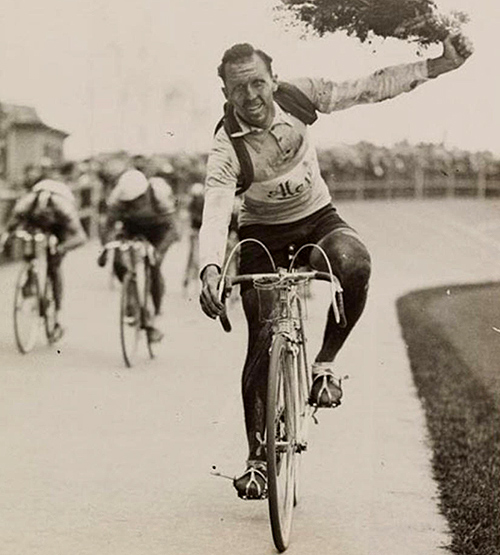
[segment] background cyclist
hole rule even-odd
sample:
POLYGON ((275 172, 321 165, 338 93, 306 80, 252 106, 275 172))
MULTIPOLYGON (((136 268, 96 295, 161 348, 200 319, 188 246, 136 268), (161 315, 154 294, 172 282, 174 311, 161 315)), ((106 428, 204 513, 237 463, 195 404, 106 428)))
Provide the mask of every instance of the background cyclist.
MULTIPOLYGON (((30 231, 37 229, 55 235, 59 242, 55 253, 49 254, 48 263, 48 273, 52 279, 56 313, 53 340, 59 340, 63 334, 63 328, 61 324, 61 313, 63 297, 62 263, 65 253, 85 243, 87 237, 79 218, 76 200, 70 188, 65 182, 71 175, 73 171, 73 166, 70 162, 58 168, 50 164, 45 164, 41 171, 41 178, 28 193, 19 199, 15 206, 7 227, 8 233, 20 228, 30 231)), ((36 294, 32 284, 28 281, 23 290, 23 295, 31 295, 36 294)))
POLYGON ((204 188, 202 183, 194 183, 191 187, 189 193, 189 199, 187 207, 188 214, 189 234, 188 256, 185 269, 183 283, 184 289, 187 289, 192 278, 198 279, 199 270, 198 249, 198 239, 199 231, 201 227, 204 202, 203 192, 204 188))
MULTIPOLYGON (((175 222, 175 197, 169 184, 163 178, 154 178, 154 166, 142 156, 136 156, 133 161, 133 167, 123 173, 111 193, 107 203, 107 215, 104 236, 105 242, 119 236, 131 237, 136 236, 143 236, 156 248, 157 259, 152 271, 151 287, 155 316, 160 314, 163 299, 165 292, 165 282, 161 269, 161 265, 168 250, 172 243, 178 240, 178 235, 175 222), (123 225, 117 230, 115 224, 119 222, 123 225)), ((151 319, 147 329, 148 336, 151 341, 160 341, 164 334, 154 326, 154 317, 150 315, 151 319)), ((114 270, 119 280, 122 280, 126 272, 126 267, 119 256, 115 256, 114 263, 114 270)), ((106 263, 104 258, 100 258, 100 264, 106 263)))
MULTIPOLYGON (((310 116, 310 107, 319 112, 329 113, 359 104, 378 102, 412 90, 417 86, 443 73, 458 68, 473 51, 465 37, 445 38, 441 57, 387 68, 361 79, 339 82, 330 79, 304 78, 292 82, 300 93, 293 93, 298 110, 295 115, 285 112, 275 101, 278 84, 269 55, 246 44, 237 44, 225 52, 217 72, 223 81, 223 91, 228 103, 225 120, 232 117, 232 127, 224 125, 216 133, 207 168, 204 217, 200 235, 200 262, 202 270, 202 289, 200 300, 203 311, 214 319, 224 310, 216 295, 235 192, 241 179, 242 159, 234 149, 244 147, 252 163, 253 178, 245 191, 239 219, 239 239, 254 237, 267 245, 278 265, 287 266, 288 246, 313 242, 322 246, 344 288, 347 328, 338 328, 329 309, 322 346, 313 365, 313 379, 310 402, 319 407, 338 406, 342 395, 341 382, 333 367, 335 357, 362 313, 366 302, 371 263, 369 253, 358 235, 340 216, 332 205, 330 193, 320 173, 316 152, 311 142, 303 113, 310 116)), ((242 391, 249 451, 246 470, 235 483, 238 494, 258 497, 266 484, 266 469, 259 439, 264 436, 269 339, 269 330, 260 322, 257 296, 253 287, 242 287, 242 300, 249 331, 248 345, 242 380, 242 391), (260 487, 250 487, 256 479, 260 487)), ((248 242, 241 250, 240 273, 265 272, 271 269, 263 250, 248 242)), ((316 251, 312 251, 309 262, 312 267, 322 270, 327 269, 316 251)))

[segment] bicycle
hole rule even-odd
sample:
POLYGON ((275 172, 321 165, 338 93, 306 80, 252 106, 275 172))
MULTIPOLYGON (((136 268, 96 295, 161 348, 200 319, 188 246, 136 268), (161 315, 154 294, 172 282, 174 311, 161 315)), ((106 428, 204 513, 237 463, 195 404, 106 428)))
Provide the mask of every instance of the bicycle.
POLYGON ((119 256, 126 267, 126 272, 122 281, 120 299, 120 335, 121 349, 126 366, 131 367, 136 363, 139 357, 139 347, 141 336, 145 334, 147 349, 150 358, 154 358, 155 354, 154 347, 155 343, 151 340, 147 331, 150 323, 151 316, 154 312, 151 291, 151 279, 152 268, 156 261, 156 252, 154 247, 145 237, 133 237, 116 239, 105 244, 103 248, 104 266, 109 251, 113 251, 113 256, 119 256))
POLYGON ((1 250, 3 251, 7 242, 12 239, 20 241, 20 248, 24 262, 17 278, 15 288, 13 317, 15 341, 18 349, 21 353, 25 354, 31 351, 38 341, 41 321, 43 320, 44 324, 45 334, 49 344, 54 343, 57 339, 55 335, 56 321, 56 313, 53 281, 48 271, 50 256, 54 256, 57 252, 58 239, 55 235, 38 230, 29 231, 20 229, 13 232, 4 234, 1 243, 1 250))
MULTIPOLYGON (((259 300, 265 302, 264 311, 272 327, 272 334, 267 391, 266 430, 263 442, 267 461, 268 497, 269 511, 273 540, 278 551, 285 552, 290 542, 293 508, 298 504, 300 455, 308 449, 308 425, 316 409, 309 404, 309 395, 312 379, 306 351, 306 337, 304 328, 305 308, 304 287, 313 280, 329 281, 334 315, 338 325, 345 326, 346 322, 340 281, 334 274, 326 254, 322 248, 313 244, 305 244, 293 255, 288 269, 276 267, 270 253, 263 243, 254 239, 245 239, 234 247, 222 272, 219 293, 223 302, 235 285, 251 281, 261 297, 262 292, 268 298, 259 300), (243 243, 249 241, 256 242, 266 251, 274 272, 242 275, 227 277, 227 271, 234 253, 243 243), (329 271, 323 272, 313 270, 301 271, 294 267, 298 262, 300 253, 307 248, 317 248, 321 252, 329 271)), ((224 331, 231 332, 231 326, 226 311, 220 318, 224 331)))
POLYGON ((188 232, 189 235, 188 240, 188 256, 184 272, 183 283, 183 288, 186 293, 189 290, 191 282, 197 282, 199 274, 198 252, 199 244, 198 236, 199 234, 199 230, 190 228, 188 232))

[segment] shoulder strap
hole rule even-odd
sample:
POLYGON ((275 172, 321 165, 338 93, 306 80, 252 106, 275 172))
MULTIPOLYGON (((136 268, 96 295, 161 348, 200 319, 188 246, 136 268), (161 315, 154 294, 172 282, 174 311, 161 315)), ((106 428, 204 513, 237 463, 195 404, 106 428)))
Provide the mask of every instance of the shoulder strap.
MULTIPOLYGON (((245 192, 250 186, 254 179, 254 170, 250 155, 244 141, 244 137, 238 136, 234 138, 233 134, 241 131, 241 127, 238 122, 234 114, 234 109, 227 101, 224 106, 224 116, 216 125, 214 135, 223 126, 232 144, 240 164, 241 171, 238 180, 236 194, 239 195, 245 192)), ((314 123, 318 119, 316 108, 310 99, 296 86, 290 83, 284 82, 279 82, 277 90, 274 95, 274 99, 283 110, 295 117, 307 125, 314 123)))
POLYGON ((278 88, 274 95, 274 99, 283 110, 295 117, 307 125, 310 125, 318 119, 317 111, 313 103, 306 94, 301 91, 296 85, 282 81, 278 83, 278 88))
POLYGON ((240 164, 240 174, 237 183, 236 194, 239 195, 248 189, 252 183, 254 178, 254 170, 252 161, 245 145, 243 137, 233 137, 233 134, 242 131, 241 127, 235 116, 233 107, 227 102, 224 105, 224 116, 218 122, 214 131, 214 136, 223 127, 231 142, 240 164))

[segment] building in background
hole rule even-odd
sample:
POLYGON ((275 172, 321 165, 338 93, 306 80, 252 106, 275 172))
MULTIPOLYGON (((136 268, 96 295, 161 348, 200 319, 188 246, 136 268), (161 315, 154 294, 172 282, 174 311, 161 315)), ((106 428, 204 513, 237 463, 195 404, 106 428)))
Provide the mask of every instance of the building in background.
POLYGON ((32 166, 39 166, 46 158, 57 164, 64 160, 64 141, 70 134, 49 126, 42 121, 33 107, 9 104, 0 102, 0 182, 9 187, 16 187, 21 185, 24 179, 26 169, 32 166))

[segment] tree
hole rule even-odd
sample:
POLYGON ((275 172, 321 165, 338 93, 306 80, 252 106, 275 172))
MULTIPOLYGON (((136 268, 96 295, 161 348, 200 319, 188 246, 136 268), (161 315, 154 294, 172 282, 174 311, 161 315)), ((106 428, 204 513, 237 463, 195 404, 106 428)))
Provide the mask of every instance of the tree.
POLYGON ((417 43, 422 46, 440 42, 450 33, 459 33, 462 25, 468 21, 466 13, 455 11, 445 14, 439 13, 433 0, 282 0, 285 12, 292 12, 296 19, 306 24, 307 28, 320 35, 342 31, 364 42, 372 37, 377 36, 385 39, 391 37, 417 43))

